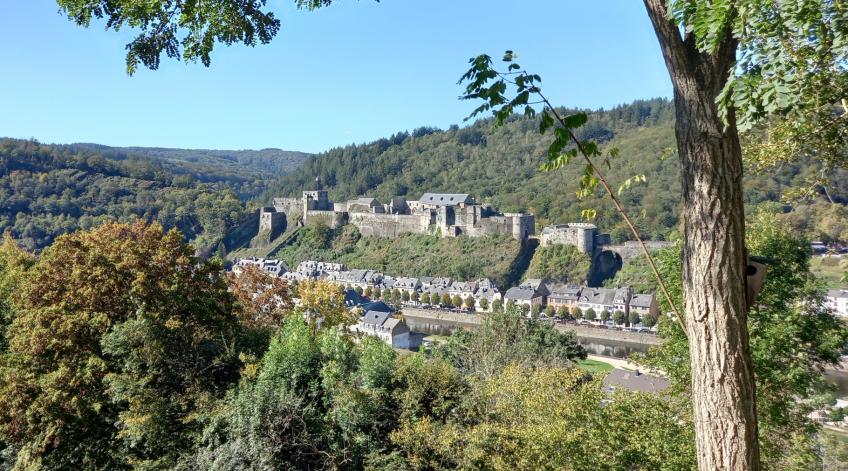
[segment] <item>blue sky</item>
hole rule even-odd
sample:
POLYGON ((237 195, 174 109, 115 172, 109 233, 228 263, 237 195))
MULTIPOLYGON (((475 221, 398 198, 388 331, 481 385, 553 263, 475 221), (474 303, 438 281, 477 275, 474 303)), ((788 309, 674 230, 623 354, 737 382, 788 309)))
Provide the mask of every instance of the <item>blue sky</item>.
POLYGON ((95 142, 104 144, 196 148, 245 149, 273 147, 314 152, 353 142, 364 142, 423 125, 444 127, 461 122, 475 104, 456 100, 462 89, 455 83, 467 67, 467 58, 483 52, 497 55, 508 48, 518 52, 522 66, 542 76, 544 92, 557 104, 592 108, 609 107, 637 99, 671 95, 671 87, 642 2, 630 0, 385 0, 381 2, 342 0, 332 7, 313 12, 295 10, 292 0, 269 0, 283 24, 272 44, 250 48, 239 46, 215 48, 211 67, 167 60, 157 72, 141 69, 132 77, 125 75, 124 48, 132 33, 105 31, 101 23, 84 30, 64 18, 53 0, 6 1, 0 19, 0 136, 36 138, 44 142, 95 142))

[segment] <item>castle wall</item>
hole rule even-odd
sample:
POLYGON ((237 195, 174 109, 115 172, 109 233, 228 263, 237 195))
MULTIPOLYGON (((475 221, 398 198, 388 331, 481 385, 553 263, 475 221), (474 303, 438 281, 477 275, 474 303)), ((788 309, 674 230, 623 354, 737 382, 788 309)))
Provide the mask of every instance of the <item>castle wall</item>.
POLYGON ((369 236, 393 238, 404 233, 409 233, 426 234, 428 230, 429 217, 420 215, 385 214, 377 213, 349 213, 349 223, 355 225, 359 230, 362 235, 369 236))
POLYGON ((330 211, 326 210, 307 210, 304 215, 304 222, 319 222, 324 224, 331 228, 336 228, 347 224, 347 213, 343 212, 330 211))
POLYGON ((535 232, 535 218, 531 215, 518 213, 498 214, 488 205, 462 204, 451 206, 435 205, 432 211, 418 201, 405 201, 399 197, 392 200, 388 207, 375 207, 346 203, 330 203, 326 190, 303 191, 303 198, 274 198, 274 208, 280 216, 269 216, 263 227, 274 229, 280 222, 274 218, 282 218, 282 228, 303 216, 303 222, 319 221, 333 228, 349 223, 354 224, 363 235, 382 237, 395 237, 404 233, 426 234, 431 232, 431 226, 435 226, 438 233, 445 237, 463 235, 471 237, 503 235, 522 240, 535 232))
POLYGON ((277 212, 274 207, 264 207, 260 209, 259 216, 259 233, 261 234, 266 233, 268 236, 268 240, 273 240, 285 231, 286 227, 286 214, 281 212, 277 212))
POLYGON ((301 198, 296 198, 283 197, 279 198, 273 198, 273 205, 276 211, 288 214, 298 213, 302 211, 302 202, 301 198))
POLYGON ((512 217, 512 236, 519 240, 524 240, 530 235, 535 233, 535 216, 528 214, 512 214, 508 216, 512 217))
POLYGON ((542 246, 546 246, 558 244, 575 246, 581 253, 594 253, 596 229, 594 225, 586 224, 566 224, 568 225, 550 226, 546 227, 542 233, 540 238, 542 246))
POLYGON ((481 219, 477 225, 469 227, 460 227, 462 233, 472 237, 503 235, 513 237, 512 224, 512 219, 504 216, 497 216, 493 217, 481 219))

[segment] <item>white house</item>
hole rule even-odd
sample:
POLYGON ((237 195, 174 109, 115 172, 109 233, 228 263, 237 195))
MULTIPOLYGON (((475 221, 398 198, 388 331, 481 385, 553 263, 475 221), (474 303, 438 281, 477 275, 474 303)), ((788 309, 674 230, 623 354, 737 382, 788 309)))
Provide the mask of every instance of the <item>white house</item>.
POLYGON ((825 298, 825 305, 836 314, 843 317, 848 317, 848 290, 836 289, 829 289, 825 298))
POLYGON ((369 310, 362 315, 358 323, 351 327, 351 331, 375 337, 395 348, 399 348, 408 349, 410 345, 410 331, 404 320, 393 317, 391 313, 378 311, 369 310))
POLYGON ((475 310, 480 311, 491 311, 493 302, 502 299, 502 296, 495 284, 489 278, 484 278, 476 281, 477 288, 473 295, 475 302, 475 310), (486 308, 484 309, 480 303, 485 299, 486 308))

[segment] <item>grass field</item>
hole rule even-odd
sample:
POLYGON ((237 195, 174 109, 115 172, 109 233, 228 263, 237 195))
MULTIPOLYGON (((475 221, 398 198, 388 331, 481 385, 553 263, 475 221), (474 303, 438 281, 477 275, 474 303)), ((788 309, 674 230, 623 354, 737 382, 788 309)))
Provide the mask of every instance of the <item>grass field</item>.
POLYGON ((581 360, 577 362, 577 366, 582 369, 588 372, 593 373, 605 373, 609 372, 613 370, 613 366, 607 363, 597 360, 587 359, 585 360, 581 360))
POLYGON ((844 269, 839 266, 843 259, 839 257, 829 257, 813 256, 810 261, 810 266, 811 272, 821 279, 827 282, 830 288, 848 288, 848 284, 841 280, 845 273, 844 269))

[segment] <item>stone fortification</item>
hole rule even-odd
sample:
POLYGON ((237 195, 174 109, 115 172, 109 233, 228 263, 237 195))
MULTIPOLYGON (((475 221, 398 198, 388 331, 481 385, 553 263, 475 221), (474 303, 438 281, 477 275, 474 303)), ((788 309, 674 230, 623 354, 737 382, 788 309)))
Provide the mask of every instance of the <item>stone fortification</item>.
POLYGON ((516 213, 500 214, 487 205, 477 205, 469 194, 426 193, 420 200, 405 200, 401 197, 395 197, 387 204, 382 204, 374 198, 359 198, 343 203, 331 203, 326 190, 304 191, 302 198, 275 198, 273 210, 289 215, 288 220, 293 220, 292 215, 297 212, 304 222, 319 221, 333 228, 349 223, 355 225, 363 235, 393 238, 405 233, 438 234, 444 237, 466 236, 473 237, 503 235, 524 240, 535 232, 535 218, 532 214, 516 213))

